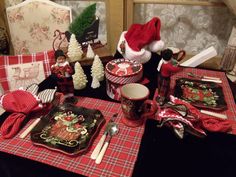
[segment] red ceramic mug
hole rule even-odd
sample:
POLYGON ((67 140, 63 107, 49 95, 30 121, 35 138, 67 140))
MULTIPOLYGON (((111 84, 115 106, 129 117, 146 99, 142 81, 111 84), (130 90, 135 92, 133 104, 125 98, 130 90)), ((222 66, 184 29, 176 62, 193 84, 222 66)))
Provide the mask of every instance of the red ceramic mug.
POLYGON ((185 50, 180 49, 178 48, 172 47, 168 47, 171 51, 172 49, 173 54, 173 58, 179 62, 180 61, 184 58, 186 54, 185 50))
POLYGON ((120 90, 121 92, 121 105, 123 113, 123 115, 122 122, 126 125, 130 127, 136 127, 142 125, 146 118, 153 117, 154 117, 157 110, 157 105, 155 101, 151 100, 148 99, 149 95, 149 89, 145 86, 141 84, 137 83, 131 83, 129 84, 123 85, 120 90))

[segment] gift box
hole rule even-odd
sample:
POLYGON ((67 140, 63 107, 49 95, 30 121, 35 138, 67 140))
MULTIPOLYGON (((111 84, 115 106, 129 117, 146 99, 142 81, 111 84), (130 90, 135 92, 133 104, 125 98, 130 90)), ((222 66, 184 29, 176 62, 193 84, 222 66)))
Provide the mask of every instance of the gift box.
POLYGON ((143 75, 143 65, 140 63, 136 61, 126 59, 120 58, 122 59, 118 59, 112 60, 106 64, 105 68, 106 86, 106 91, 108 96, 112 99, 120 101, 120 89, 124 84, 131 83, 139 82, 142 79, 143 75))

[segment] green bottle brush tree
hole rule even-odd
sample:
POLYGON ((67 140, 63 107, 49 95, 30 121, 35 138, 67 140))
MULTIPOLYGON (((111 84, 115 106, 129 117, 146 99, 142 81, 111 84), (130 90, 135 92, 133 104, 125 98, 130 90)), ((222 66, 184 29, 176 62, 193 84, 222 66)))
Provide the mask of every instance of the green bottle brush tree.
POLYGON ((80 38, 83 34, 86 28, 88 28, 96 19, 96 14, 95 16, 96 10, 96 3, 93 4, 84 9, 82 13, 73 20, 69 27, 69 29, 70 33, 75 34, 77 38, 80 38))

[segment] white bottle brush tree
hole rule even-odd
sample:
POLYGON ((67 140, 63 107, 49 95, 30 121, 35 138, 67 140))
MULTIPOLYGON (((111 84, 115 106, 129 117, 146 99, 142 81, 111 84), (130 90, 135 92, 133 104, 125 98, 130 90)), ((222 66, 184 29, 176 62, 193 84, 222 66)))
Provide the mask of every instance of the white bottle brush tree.
POLYGON ((70 40, 68 48, 68 52, 67 54, 69 58, 69 62, 81 61, 80 60, 82 59, 82 55, 83 53, 81 45, 78 43, 74 34, 72 34, 70 38, 70 40))
POLYGON ((76 62, 75 65, 75 71, 74 75, 72 75, 74 85, 74 89, 79 90, 84 89, 86 87, 87 81, 88 83, 87 77, 84 72, 82 67, 81 66, 79 62, 76 62))
POLYGON ((96 55, 93 62, 91 69, 92 82, 91 85, 92 88, 96 88, 100 87, 100 83, 99 82, 104 80, 104 67, 98 55, 96 55))
POLYGON ((98 55, 97 54, 94 58, 94 59, 91 69, 91 75, 92 77, 96 77, 98 81, 103 81, 104 79, 104 68, 103 64, 98 55))
POLYGON ((93 50, 90 44, 88 44, 87 51, 86 58, 94 58, 95 55, 93 50))
POLYGON ((100 83, 96 77, 93 77, 92 80, 91 87, 95 89, 100 87, 100 83))

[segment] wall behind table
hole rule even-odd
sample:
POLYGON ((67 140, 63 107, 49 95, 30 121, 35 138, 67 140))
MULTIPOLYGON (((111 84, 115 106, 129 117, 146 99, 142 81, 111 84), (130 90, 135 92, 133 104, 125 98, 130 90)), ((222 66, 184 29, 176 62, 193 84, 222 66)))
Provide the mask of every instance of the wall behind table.
POLYGON ((167 46, 171 46, 181 48, 186 50, 188 54, 194 55, 207 48, 213 45, 217 50, 219 56, 222 56, 230 35, 232 27, 236 20, 234 15, 230 12, 227 6, 211 6, 185 5, 163 4, 135 4, 134 11, 134 23, 144 23, 151 19, 154 16, 159 16, 162 22, 161 33, 161 37, 165 42, 167 46))

